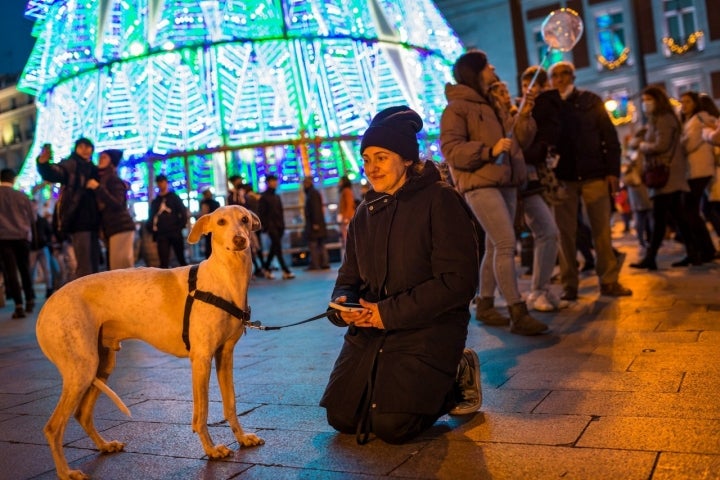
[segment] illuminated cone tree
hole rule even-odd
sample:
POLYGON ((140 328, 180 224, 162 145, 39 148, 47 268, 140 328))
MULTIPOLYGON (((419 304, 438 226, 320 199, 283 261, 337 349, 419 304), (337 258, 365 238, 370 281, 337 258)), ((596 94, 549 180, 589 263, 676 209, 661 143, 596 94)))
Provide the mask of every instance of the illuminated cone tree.
MULTIPOLYGON (((56 156, 68 155, 76 137, 85 136, 96 142, 96 149, 119 148, 130 160, 121 168, 121 175, 132 182, 135 201, 147 201, 147 184, 154 174, 167 173, 174 189, 184 194, 212 186, 221 194, 228 175, 241 174, 261 188, 266 174, 273 173, 281 177, 283 188, 296 188, 303 176, 311 175, 328 185, 344 174, 357 177, 360 171, 359 138, 374 114, 385 107, 405 103, 420 113, 425 123, 422 150, 426 157, 439 159, 437 144, 440 114, 445 105, 444 84, 451 80, 451 64, 462 52, 462 46, 431 0, 242 0, 30 0, 25 14, 34 21, 35 45, 18 87, 37 98, 38 118, 35 142, 28 158, 34 159, 43 143, 52 143, 56 156)), ((35 183, 34 161, 28 161, 22 181, 35 183)))

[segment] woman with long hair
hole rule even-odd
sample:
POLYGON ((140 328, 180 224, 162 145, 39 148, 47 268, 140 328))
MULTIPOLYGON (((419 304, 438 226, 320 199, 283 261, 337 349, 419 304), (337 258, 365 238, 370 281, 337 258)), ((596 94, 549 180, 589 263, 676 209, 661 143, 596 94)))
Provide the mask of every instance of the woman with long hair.
MULTIPOLYGON (((651 86, 645 88, 642 93, 642 109, 648 120, 644 137, 633 139, 631 148, 636 147, 643 157, 646 164, 650 157, 669 166, 669 179, 663 187, 649 189, 649 194, 653 201, 653 214, 654 228, 651 242, 643 259, 639 262, 630 264, 630 267, 657 271, 656 257, 665 235, 668 214, 672 216, 681 235, 686 239, 690 237, 688 224, 685 218, 681 204, 683 192, 690 192, 686 176, 687 162, 681 146, 682 126, 665 91, 659 87, 651 86)), ((691 248, 686 242, 686 252, 691 256, 691 248)))
POLYGON ((536 125, 532 115, 533 97, 529 96, 522 109, 514 119, 499 104, 488 88, 497 79, 494 69, 484 52, 475 49, 460 56, 452 69, 456 84, 447 84, 445 91, 448 102, 441 119, 441 150, 449 166, 456 187, 465 197, 486 234, 485 251, 481 264, 480 283, 480 296, 476 300, 476 318, 488 325, 510 324, 510 332, 522 335, 536 335, 548 331, 547 326, 531 316, 519 292, 514 258, 516 245, 514 221, 517 204, 518 187, 526 181, 526 171, 522 148, 528 146, 535 136, 536 125), (496 283, 508 305, 510 320, 495 310, 493 304, 496 283))

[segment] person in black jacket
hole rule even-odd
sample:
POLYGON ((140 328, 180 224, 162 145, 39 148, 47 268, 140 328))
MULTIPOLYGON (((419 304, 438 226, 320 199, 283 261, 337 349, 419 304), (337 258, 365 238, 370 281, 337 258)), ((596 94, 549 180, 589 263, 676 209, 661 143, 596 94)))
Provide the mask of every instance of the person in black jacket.
POLYGON ((371 432, 387 443, 403 443, 425 431, 443 414, 471 414, 481 406, 479 362, 474 351, 464 349, 470 315, 469 306, 478 285, 479 269, 477 238, 470 209, 454 188, 441 180, 440 172, 432 161, 420 162, 416 135, 424 125, 419 115, 406 106, 390 107, 377 114, 362 138, 361 145, 365 174, 372 186, 349 224, 346 255, 340 268, 331 298, 336 302, 359 302, 363 308, 355 312, 333 312, 328 319, 337 326, 349 327, 320 404, 325 408, 329 425, 343 433, 357 434, 358 443, 366 443, 371 432))
MULTIPOLYGON (((200 207, 200 216, 209 214, 220 208, 220 203, 214 198, 212 190, 208 189, 202 190, 202 198, 199 203, 200 207)), ((208 233, 205 235, 204 248, 204 258, 209 258, 212 252, 212 233, 208 233)))
POLYGON ((618 191, 621 149, 616 131, 600 97, 592 92, 577 89, 574 85, 575 73, 573 63, 562 61, 553 65, 549 70, 552 88, 557 89, 563 101, 560 109, 561 131, 557 148, 559 159, 555 172, 557 178, 565 183, 568 195, 567 201, 554 206, 554 211, 560 234, 560 278, 564 291, 562 299, 572 301, 577 299, 579 282, 576 241, 579 198, 581 199, 586 211, 592 234, 596 257, 596 271, 600 281, 600 294, 611 296, 629 296, 633 292, 618 282, 621 265, 613 250, 611 238, 611 204, 609 195, 618 191))
POLYGON ((49 221, 39 212, 39 206, 37 202, 33 201, 33 207, 36 217, 35 221, 32 227, 32 237, 30 247, 30 278, 34 280, 37 266, 40 267, 46 287, 46 299, 54 292, 54 286, 58 279, 54 278, 58 275, 52 268, 52 255, 50 250, 52 243, 53 231, 49 221))
POLYGON ((292 279, 296 277, 287 266, 283 257, 282 248, 282 238, 285 230, 284 211, 282 200, 276 192, 278 185, 278 179, 276 175, 271 174, 266 176, 266 180, 267 188, 261 195, 259 200, 258 211, 262 226, 262 231, 267 234, 270 239, 270 246, 267 256, 264 260, 264 277, 270 279, 274 278, 270 268, 273 259, 277 257, 280 266, 283 272, 283 279, 292 279))
POLYGON ((325 246, 325 242, 327 237, 327 229, 324 214, 323 198, 320 192, 314 187, 312 178, 306 177, 303 181, 303 186, 305 194, 305 204, 304 208, 305 224, 305 228, 304 233, 309 246, 310 258, 310 264, 307 270, 314 270, 329 269, 329 255, 325 246))
POLYGON ((117 168, 124 153, 120 150, 110 149, 100 153, 98 166, 100 179, 99 183, 93 180, 88 183, 88 188, 95 190, 100 216, 102 233, 107 246, 108 266, 109 270, 134 267, 135 263, 134 247, 135 231, 135 224, 128 210, 127 199, 128 184, 117 175, 117 168))
POLYGON ((188 222, 187 209, 178 195, 169 189, 168 180, 166 176, 162 174, 156 177, 156 182, 158 189, 158 194, 152 201, 149 214, 150 224, 154 239, 157 243, 160 268, 169 268, 170 247, 174 252, 180 266, 188 265, 184 254, 184 238, 182 232, 188 222))
POLYGON ((78 278, 99 271, 100 248, 99 241, 100 218, 94 191, 88 187, 88 181, 99 179, 98 168, 91 162, 95 146, 88 138, 79 138, 75 143, 74 151, 67 159, 55 164, 49 163, 53 155, 49 145, 45 145, 37 159, 37 168, 40 175, 46 181, 63 184, 58 202, 58 216, 57 227, 59 232, 69 237, 76 257, 77 266, 72 278, 78 278))

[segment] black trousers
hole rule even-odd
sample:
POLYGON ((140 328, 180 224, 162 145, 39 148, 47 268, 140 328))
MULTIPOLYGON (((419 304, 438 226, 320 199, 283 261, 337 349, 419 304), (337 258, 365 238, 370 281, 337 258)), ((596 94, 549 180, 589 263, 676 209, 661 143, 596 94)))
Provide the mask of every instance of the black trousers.
MULTIPOLYGON (((428 415, 404 413, 379 413, 374 411, 370 413, 370 430, 375 436, 389 444, 402 444, 414 438, 432 426, 442 414, 432 415, 428 415)), ((340 418, 328 409, 327 416, 329 425, 341 433, 356 434, 357 424, 360 420, 358 417, 352 419, 340 418)))
POLYGON ((35 299, 29 263, 30 243, 26 240, 18 239, 16 240, 0 240, 0 262, 2 265, 8 295, 14 300, 16 308, 23 305, 23 293, 24 291, 26 303, 35 299))
POLYGON ((179 264, 182 266, 187 265, 184 253, 184 239, 181 233, 176 234, 158 235, 156 239, 158 251, 159 260, 161 268, 169 268, 170 248, 174 252, 179 264))
POLYGON ((290 272, 284 260, 282 252, 282 233, 277 231, 268 231, 266 232, 270 239, 270 245, 268 253, 264 263, 264 268, 269 271, 270 265, 274 257, 278 257, 278 262, 283 272, 290 272))

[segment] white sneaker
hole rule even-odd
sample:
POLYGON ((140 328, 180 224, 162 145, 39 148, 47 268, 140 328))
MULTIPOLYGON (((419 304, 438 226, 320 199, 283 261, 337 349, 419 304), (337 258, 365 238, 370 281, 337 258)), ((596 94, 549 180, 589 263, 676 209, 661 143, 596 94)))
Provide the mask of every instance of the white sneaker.
POLYGON ((556 310, 557 308, 550 300, 547 295, 547 291, 541 290, 533 293, 527 298, 533 302, 528 304, 528 308, 536 311, 545 312, 551 312, 556 310))
POLYGON ((548 290, 544 293, 548 301, 554 305, 556 309, 564 309, 570 307, 570 302, 562 299, 556 296, 552 291, 548 290))

